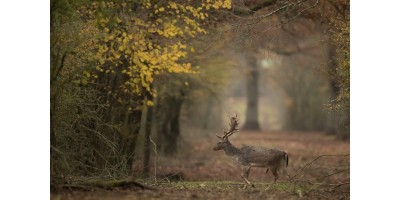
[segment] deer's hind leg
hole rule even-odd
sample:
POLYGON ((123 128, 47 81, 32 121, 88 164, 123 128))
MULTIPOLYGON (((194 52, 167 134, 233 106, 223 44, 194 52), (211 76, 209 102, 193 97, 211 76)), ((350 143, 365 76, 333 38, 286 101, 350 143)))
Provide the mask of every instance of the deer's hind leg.
POLYGON ((268 189, 273 185, 274 185, 279 177, 277 168, 271 168, 271 171, 274 177, 274 182, 270 184, 267 188, 268 189))
POLYGON ((251 187, 255 188, 254 184, 253 184, 248 180, 248 176, 250 171, 251 166, 240 166, 242 167, 242 171, 241 175, 244 180, 245 181, 247 185, 245 185, 244 189, 248 188, 246 187, 249 186, 253 186, 251 187))
POLYGON ((274 184, 276 181, 279 177, 278 170, 275 168, 271 169, 271 170, 274 177, 274 184))

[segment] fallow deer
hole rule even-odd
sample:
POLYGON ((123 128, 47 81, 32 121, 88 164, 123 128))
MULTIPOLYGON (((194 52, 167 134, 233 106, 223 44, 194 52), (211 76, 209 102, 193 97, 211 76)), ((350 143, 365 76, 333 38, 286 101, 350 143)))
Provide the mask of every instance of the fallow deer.
POLYGON ((241 176, 244 180, 246 184, 244 188, 248 186, 256 187, 248 179, 249 174, 251 167, 260 167, 267 168, 266 172, 267 174, 269 169, 271 170, 274 177, 274 184, 279 177, 278 172, 282 170, 288 175, 285 169, 288 165, 288 154, 285 152, 280 150, 254 146, 245 146, 240 149, 231 144, 229 140, 229 136, 238 131, 238 118, 236 113, 235 116, 230 117, 230 129, 227 133, 225 130, 223 136, 216 135, 220 140, 217 144, 213 149, 214 151, 220 150, 224 150, 227 156, 231 157, 234 160, 241 166, 242 170, 241 176))

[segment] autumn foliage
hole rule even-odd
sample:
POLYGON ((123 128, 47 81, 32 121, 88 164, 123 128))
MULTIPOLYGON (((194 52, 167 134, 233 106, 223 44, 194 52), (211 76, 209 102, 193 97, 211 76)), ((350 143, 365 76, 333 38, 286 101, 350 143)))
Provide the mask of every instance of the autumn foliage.
POLYGON ((197 50, 190 41, 197 36, 207 34, 206 23, 211 13, 217 10, 231 8, 231 0, 178 1, 174 2, 145 0, 111 1, 83 1, 53 0, 51 4, 51 142, 52 161, 51 170, 53 179, 68 175, 102 173, 105 168, 112 167, 111 173, 123 174, 130 170, 133 163, 134 151, 139 132, 140 122, 144 106, 153 106, 158 93, 154 85, 157 76, 165 74, 194 74, 199 72, 187 58, 188 53, 193 53, 197 50), (81 146, 89 147, 78 153, 81 146), (69 160, 69 166, 64 162, 69 160))

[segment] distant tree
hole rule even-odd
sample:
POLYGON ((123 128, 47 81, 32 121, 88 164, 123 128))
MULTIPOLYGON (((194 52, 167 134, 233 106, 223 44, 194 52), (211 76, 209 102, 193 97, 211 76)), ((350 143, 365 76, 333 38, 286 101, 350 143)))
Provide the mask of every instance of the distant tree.
POLYGON ((284 47, 267 44, 264 36, 269 29, 279 29, 284 24, 288 23, 299 16, 303 12, 314 7, 320 1, 313 2, 309 1, 287 2, 282 2, 274 0, 254 1, 248 1, 233 1, 233 8, 231 13, 235 16, 230 22, 235 30, 238 34, 236 39, 241 42, 238 44, 241 46, 245 45, 246 54, 254 54, 245 56, 248 63, 246 70, 246 94, 247 99, 246 110, 246 121, 244 122, 243 129, 252 130, 259 130, 260 128, 258 117, 258 99, 259 87, 258 85, 259 75, 257 55, 259 49, 266 48, 271 51, 275 51, 280 54, 291 54, 301 51, 297 48, 295 52, 289 51, 284 47), (270 24, 262 23, 268 19, 274 23, 270 24))
POLYGON ((258 118, 259 102, 258 104, 259 92, 259 71, 258 60, 255 52, 251 51, 246 53, 245 57, 247 62, 246 70, 246 95, 247 99, 246 108, 246 118, 242 129, 247 130, 260 130, 260 127, 258 118))
MULTIPOLYGON (((288 56, 300 53, 304 53, 308 48, 300 47, 297 42, 299 40, 315 34, 325 34, 330 38, 326 40, 328 56, 328 61, 326 66, 330 75, 330 84, 334 101, 328 104, 332 111, 339 113, 339 127, 348 127, 341 131, 349 132, 349 103, 350 97, 349 82, 350 78, 349 67, 349 8, 350 5, 348 0, 333 1, 331 0, 312 0, 288 2, 283 2, 274 0, 258 1, 248 1, 233 1, 232 6, 232 16, 236 16, 231 23, 235 30, 239 30, 237 40, 241 40, 246 39, 256 41, 267 41, 265 46, 259 47, 283 56, 288 56), (280 40, 291 38, 291 43, 280 44, 272 41, 270 36, 272 32, 279 32, 279 36, 280 40)), ((254 108, 248 108, 251 104, 255 105, 253 98, 249 96, 247 110, 253 111, 249 114, 256 118, 254 108)), ((255 76, 246 76, 253 77, 246 82, 253 83, 251 88, 254 89, 255 76)), ((253 42, 256 49, 259 43, 253 42)))

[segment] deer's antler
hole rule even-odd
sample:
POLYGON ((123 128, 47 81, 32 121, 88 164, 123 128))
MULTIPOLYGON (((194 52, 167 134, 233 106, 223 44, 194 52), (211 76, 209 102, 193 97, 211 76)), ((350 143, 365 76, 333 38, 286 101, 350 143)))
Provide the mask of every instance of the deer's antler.
POLYGON ((216 134, 217 137, 223 139, 221 138, 225 138, 231 136, 231 135, 239 130, 238 127, 239 123, 238 120, 239 120, 236 113, 235 112, 235 116, 231 116, 230 119, 230 129, 227 133, 224 129, 223 132, 224 132, 224 136, 220 136, 216 134))

